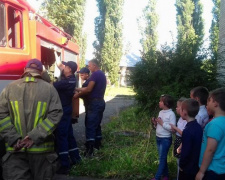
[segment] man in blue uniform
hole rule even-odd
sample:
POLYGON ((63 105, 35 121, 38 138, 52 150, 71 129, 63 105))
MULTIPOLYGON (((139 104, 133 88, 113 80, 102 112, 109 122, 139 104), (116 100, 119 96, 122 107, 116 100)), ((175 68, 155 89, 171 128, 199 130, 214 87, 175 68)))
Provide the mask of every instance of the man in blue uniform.
POLYGON ((84 96, 82 95, 88 94, 88 99, 86 125, 86 156, 92 156, 93 154, 94 148, 99 149, 101 145, 102 136, 101 127, 101 122, 103 117, 103 113, 105 109, 105 104, 104 97, 106 86, 106 77, 104 73, 100 70, 98 61, 96 60, 91 60, 88 65, 89 69, 92 72, 91 76, 88 80, 88 85, 86 88, 82 88, 76 89, 80 92, 74 95, 74 98, 78 98, 84 96))
POLYGON ((69 172, 70 168, 70 158, 73 164, 75 164, 81 160, 74 135, 73 134, 73 130, 71 121, 72 115, 72 99, 76 85, 76 79, 74 73, 75 73, 77 69, 77 65, 76 63, 72 61, 67 61, 69 62, 62 62, 62 64, 58 64, 59 68, 62 70, 63 76, 61 80, 57 82, 53 83, 54 86, 57 90, 62 104, 63 110, 63 115, 61 120, 57 128, 56 129, 56 137, 57 149, 59 156, 60 161, 61 163, 61 167, 58 171, 57 173, 60 174, 66 174, 69 172))

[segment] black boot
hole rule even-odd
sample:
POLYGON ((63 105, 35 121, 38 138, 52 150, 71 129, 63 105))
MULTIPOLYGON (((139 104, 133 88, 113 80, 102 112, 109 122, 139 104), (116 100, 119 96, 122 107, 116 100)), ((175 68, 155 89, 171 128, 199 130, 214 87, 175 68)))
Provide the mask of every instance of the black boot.
POLYGON ((84 154, 85 157, 93 157, 94 155, 94 141, 88 141, 85 143, 86 149, 86 150, 84 154))
POLYGON ((101 146, 102 148, 101 140, 96 140, 94 146, 95 149, 100 150, 101 146))

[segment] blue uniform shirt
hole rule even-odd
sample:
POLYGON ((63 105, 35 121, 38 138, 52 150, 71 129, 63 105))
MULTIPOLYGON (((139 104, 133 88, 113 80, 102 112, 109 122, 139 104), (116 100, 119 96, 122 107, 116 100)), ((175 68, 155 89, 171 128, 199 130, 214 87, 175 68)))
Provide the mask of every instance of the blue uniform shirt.
POLYGON ((94 81, 95 83, 95 84, 90 94, 89 93, 89 98, 91 99, 98 98, 103 99, 104 97, 106 86, 106 77, 104 73, 100 70, 93 72, 90 78, 89 77, 89 82, 94 81))
POLYGON ((76 80, 75 75, 71 75, 67 77, 66 77, 61 80, 57 82, 54 82, 53 84, 56 89, 57 90, 63 107, 67 106, 72 105, 72 98, 74 94, 74 90, 76 86, 76 80))

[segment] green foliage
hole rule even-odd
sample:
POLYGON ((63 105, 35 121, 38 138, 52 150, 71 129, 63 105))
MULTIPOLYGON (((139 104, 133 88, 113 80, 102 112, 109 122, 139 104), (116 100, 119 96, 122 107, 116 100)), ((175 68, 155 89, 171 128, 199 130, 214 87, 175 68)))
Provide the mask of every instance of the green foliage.
POLYGON ((130 79, 134 87, 135 92, 137 93, 136 97, 138 101, 145 110, 152 110, 157 109, 159 98, 161 94, 171 94, 176 100, 182 96, 189 97, 189 93, 192 88, 198 86, 205 86, 209 89, 213 89, 217 87, 216 74, 216 64, 211 60, 205 60, 208 56, 208 51, 202 48, 204 32, 204 23, 202 17, 203 7, 199 0, 176 0, 177 18, 177 26, 178 32, 177 43, 175 47, 163 46, 162 47, 161 51, 155 51, 155 56, 147 56, 144 54, 142 58, 144 60, 137 64, 135 69, 131 75, 130 79))
POLYGON ((143 53, 144 59, 148 59, 148 57, 156 57, 156 48, 158 41, 158 34, 156 29, 158 24, 159 18, 156 12, 156 0, 149 0, 148 3, 148 4, 145 8, 143 14, 143 16, 146 26, 143 33, 142 31, 142 33, 143 39, 142 37, 141 42, 143 49, 143 53))
POLYGON ((219 25, 220 9, 220 4, 221 0, 212 0, 212 1, 214 4, 214 6, 212 10, 213 17, 211 26, 210 31, 210 40, 211 40, 210 44, 210 48, 212 52, 212 59, 216 61, 218 58, 218 53, 219 37, 219 25))
POLYGON ((85 45, 86 47, 86 42, 85 35, 83 38, 82 34, 82 30, 84 19, 85 6, 86 0, 45 0, 43 4, 42 5, 42 9, 47 9, 47 16, 52 22, 58 26, 63 28, 63 30, 74 37, 81 48, 81 59, 83 59, 85 55, 86 50, 85 45))
POLYGON ((109 78, 112 84, 116 83, 118 79, 119 65, 120 60, 122 56, 122 26, 121 22, 122 16, 122 9, 124 1, 125 0, 97 0, 100 15, 95 19, 95 32, 97 39, 94 43, 95 50, 95 54, 96 58, 100 61, 102 70, 106 73, 108 73, 109 78))
POLYGON ((81 36, 82 29, 84 18, 84 12, 85 4, 86 0, 45 0, 43 4, 43 5, 47 10, 47 16, 57 25, 61 27, 68 33, 73 36, 79 41, 81 36))
POLYGON ((82 36, 82 40, 80 50, 80 67, 85 67, 85 61, 86 61, 85 57, 87 46, 87 34, 86 33, 82 36))
POLYGON ((215 66, 210 60, 206 61, 203 61, 203 57, 196 59, 179 56, 181 55, 172 51, 174 50, 167 47, 163 47, 162 52, 158 53, 157 62, 153 59, 146 61, 142 61, 136 65, 135 69, 131 75, 131 80, 134 87, 134 91, 137 93, 136 98, 141 105, 145 110, 154 110, 158 105, 159 98, 161 94, 168 94, 172 95, 176 99, 177 99, 183 96, 185 97, 189 97, 189 93, 192 88, 198 86, 206 86, 209 90, 213 89, 217 87, 217 83, 214 71, 215 66))
MULTIPOLYGON (((137 107, 132 107, 122 112, 118 117, 114 117, 108 125, 103 127, 103 143, 104 147, 96 153, 94 158, 90 159, 84 159, 83 163, 75 167, 72 171, 71 175, 82 176, 89 176, 101 178, 113 178, 131 180, 144 180, 152 178, 156 172, 159 164, 156 144, 155 137, 155 130, 153 130, 149 121, 150 117, 149 115, 142 111, 137 107)), ((176 160, 172 154, 172 145, 170 151, 168 154, 168 158, 169 170, 171 178, 175 178, 177 166, 176 165, 176 160)))
POLYGON ((203 10, 202 3, 201 5, 200 0, 177 0, 176 2, 177 14, 177 21, 178 37, 177 50, 180 55, 186 58, 190 57, 195 58, 200 48, 203 43, 204 31, 204 24, 202 16, 203 10))
POLYGON ((192 23, 192 16, 194 9, 194 3, 191 1, 193 0, 178 0, 176 1, 177 15, 177 23, 178 35, 177 39, 178 39, 177 49, 180 54, 184 56, 188 56, 192 55, 192 48, 193 46, 196 42, 196 37, 194 29, 192 23))
POLYGON ((193 54, 197 54, 201 47, 203 43, 204 35, 204 28, 203 11, 203 3, 202 5, 201 0, 193 0, 195 6, 193 7, 195 7, 192 17, 193 15, 193 27, 195 31, 196 36, 197 38, 196 37, 196 42, 193 48, 194 51, 193 54))

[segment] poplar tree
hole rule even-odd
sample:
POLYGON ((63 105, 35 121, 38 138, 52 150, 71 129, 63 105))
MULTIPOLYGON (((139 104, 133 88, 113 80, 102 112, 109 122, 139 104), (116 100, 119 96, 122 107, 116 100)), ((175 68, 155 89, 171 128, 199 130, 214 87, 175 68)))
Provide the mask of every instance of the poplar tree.
POLYGON ((193 15, 193 27, 195 31, 196 39, 196 43, 194 45, 193 50, 193 54, 196 55, 197 55, 197 54, 200 50, 201 46, 203 45, 204 33, 204 28, 203 11, 203 3, 202 5, 201 0, 193 0, 194 6, 194 11, 192 17, 193 15))
MULTIPOLYGON (((53 23, 62 28, 67 33, 73 36, 77 42, 80 47, 86 47, 85 36, 82 35, 82 31, 84 20, 85 6, 86 0, 45 0, 43 4, 42 3, 42 8, 47 10, 46 15, 53 23)), ((81 56, 82 58, 84 53, 85 55, 86 49, 81 49, 82 54, 81 56)))
POLYGON ((212 58, 213 60, 217 60, 218 56, 218 52, 219 38, 219 25, 220 9, 220 4, 221 0, 212 0, 212 1, 214 5, 213 9, 212 10, 213 17, 211 26, 210 31, 210 48, 212 52, 212 58))
POLYGON ((202 5, 199 0, 176 0, 177 18, 177 26, 178 32, 177 43, 178 41, 177 47, 177 51, 182 57, 193 58, 191 59, 196 58, 197 54, 200 49, 201 45, 203 44, 204 30, 204 24, 202 16, 202 5))
POLYGON ((83 35, 81 40, 83 41, 79 44, 81 44, 80 49, 80 67, 85 67, 85 62, 86 60, 85 55, 87 47, 87 34, 86 33, 84 34, 83 35))
POLYGON ((143 16, 146 26, 144 29, 144 31, 142 33, 142 37, 141 42, 143 49, 143 59, 147 60, 152 59, 156 60, 156 49, 158 41, 158 34, 156 29, 159 21, 159 18, 156 12, 156 0, 149 0, 148 3, 143 12, 143 16))
POLYGON ((122 9, 124 2, 124 0, 97 0, 97 3, 99 11, 99 15, 95 20, 95 29, 96 39, 98 39, 94 42, 95 54, 96 58, 100 61, 101 67, 104 72, 107 73, 110 80, 112 84, 116 83, 118 79, 119 65, 122 55, 122 22, 121 24, 122 16, 122 9))

